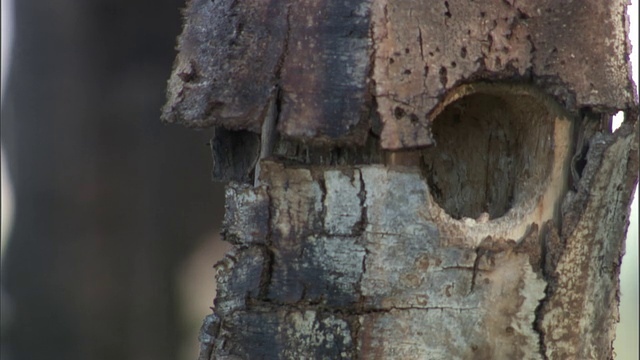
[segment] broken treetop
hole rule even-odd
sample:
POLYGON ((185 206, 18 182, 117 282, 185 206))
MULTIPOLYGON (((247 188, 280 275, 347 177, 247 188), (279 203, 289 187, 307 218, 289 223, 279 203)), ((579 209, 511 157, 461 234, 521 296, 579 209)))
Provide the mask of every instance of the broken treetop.
POLYGON ((542 0, 524 2, 496 0, 400 1, 378 0, 191 0, 185 11, 185 26, 178 45, 178 54, 168 88, 168 100, 163 110, 163 120, 193 127, 220 126, 230 130, 247 130, 259 133, 267 114, 276 113, 278 134, 295 140, 332 144, 363 144, 369 129, 380 129, 380 145, 386 149, 414 148, 432 144, 430 125, 436 105, 456 86, 467 82, 504 80, 534 83, 573 112, 585 106, 615 111, 635 107, 634 90, 627 61, 630 51, 627 36, 626 0, 565 2, 542 0))

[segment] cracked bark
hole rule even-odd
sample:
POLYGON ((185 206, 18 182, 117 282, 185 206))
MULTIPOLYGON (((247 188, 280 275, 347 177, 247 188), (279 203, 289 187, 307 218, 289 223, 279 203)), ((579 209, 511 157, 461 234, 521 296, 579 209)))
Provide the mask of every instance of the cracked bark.
POLYGON ((623 2, 586 1, 574 5, 541 0, 522 5, 509 1, 445 1, 440 5, 415 1, 353 0, 337 3, 319 0, 225 1, 190 1, 163 118, 191 126, 214 126, 214 177, 233 181, 227 189, 224 237, 236 246, 217 267, 219 284, 213 313, 203 324, 201 359, 307 358, 330 359, 504 359, 604 359, 613 357, 612 343, 617 319, 619 267, 638 166, 638 105, 628 66, 627 30, 623 2), (611 115, 623 109, 626 122, 613 134, 609 128, 611 115))

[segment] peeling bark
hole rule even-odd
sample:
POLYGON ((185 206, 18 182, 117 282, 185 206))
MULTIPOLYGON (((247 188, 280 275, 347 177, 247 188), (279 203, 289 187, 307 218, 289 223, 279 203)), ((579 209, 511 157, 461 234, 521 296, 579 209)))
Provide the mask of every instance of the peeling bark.
POLYGON ((586 1, 573 4, 542 0, 533 2, 452 0, 439 3, 414 1, 352 0, 340 4, 324 1, 191 1, 164 112, 164 119, 198 126, 210 124, 233 131, 214 140, 215 178, 238 180, 228 186, 224 236, 236 246, 217 267, 219 283, 214 312, 203 324, 201 359, 307 358, 328 359, 610 359, 617 318, 619 267, 638 168, 638 105, 627 62, 626 26, 623 2, 586 1), (609 119, 618 109, 626 112, 625 124, 612 134, 609 119), (183 74, 192 67, 204 69, 197 77, 183 74), (224 157, 225 144, 232 154, 224 157), (216 111, 204 111, 213 103, 216 111))
POLYGON ((215 302, 217 329, 209 358, 223 359, 246 358, 402 358, 406 359, 495 358, 551 359, 612 357, 611 343, 617 318, 617 283, 624 230, 628 221, 628 200, 633 190, 638 159, 633 125, 627 124, 617 134, 592 138, 592 150, 580 186, 584 195, 568 192, 564 199, 563 220, 575 215, 580 219, 573 228, 566 221, 558 234, 552 217, 544 220, 521 215, 545 202, 544 196, 537 196, 539 204, 525 203, 502 218, 484 221, 448 218, 431 196, 428 185, 418 168, 375 165, 333 168, 323 166, 299 167, 264 161, 260 188, 231 184, 228 189, 226 235, 236 243, 236 249, 217 265, 219 289, 215 302), (520 222, 527 224, 527 230, 517 236, 520 222), (611 160, 623 157, 623 165, 611 160))
POLYGON ((535 84, 572 112, 588 107, 610 111, 635 107, 634 87, 630 79, 628 32, 624 0, 603 2, 595 0, 568 3, 546 0, 528 2, 451 0, 441 2, 369 0, 350 0, 339 4, 324 0, 215 1, 190 0, 185 12, 186 22, 178 43, 178 54, 168 86, 168 100, 163 110, 163 120, 193 127, 222 126, 230 130, 246 130, 259 133, 271 100, 276 99, 280 108, 278 131, 282 137, 327 146, 364 144, 368 131, 379 126, 381 148, 397 150, 433 145, 431 128, 436 107, 448 93, 460 85, 477 81, 509 81, 535 84))
POLYGON ((618 308, 620 263, 624 250, 624 239, 629 220, 629 203, 637 183, 638 161, 638 127, 627 123, 614 134, 598 134, 592 138, 586 169, 577 193, 571 193, 565 198, 563 219, 561 255, 550 274, 551 283, 540 313, 540 326, 544 335, 547 354, 550 359, 576 358, 603 359, 611 357, 616 324, 619 320, 618 308))

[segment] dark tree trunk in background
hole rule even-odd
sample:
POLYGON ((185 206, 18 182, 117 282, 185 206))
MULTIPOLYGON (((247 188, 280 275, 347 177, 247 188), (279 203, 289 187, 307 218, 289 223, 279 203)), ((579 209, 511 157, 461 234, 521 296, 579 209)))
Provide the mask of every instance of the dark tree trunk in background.
POLYGON ((625 2, 506 1, 276 0, 264 1, 192 0, 188 9, 163 119, 197 127, 214 126, 214 175, 236 181, 227 188, 224 237, 236 246, 218 266, 218 289, 214 312, 204 321, 200 359, 610 359, 618 314, 619 268, 638 167, 638 108, 629 72, 625 2), (623 109, 626 122, 612 135, 610 117, 623 109))
POLYGON ((183 1, 114 1, 110 0, 68 1, 15 0, 16 16, 12 68, 2 111, 2 142, 7 153, 16 193, 16 215, 12 236, 2 264, 2 284, 15 304, 10 330, 2 329, 2 348, 14 359, 175 359, 180 338, 175 291, 175 269, 205 232, 213 231, 214 210, 221 194, 211 185, 207 134, 164 126, 158 121, 167 75, 170 70, 183 1))

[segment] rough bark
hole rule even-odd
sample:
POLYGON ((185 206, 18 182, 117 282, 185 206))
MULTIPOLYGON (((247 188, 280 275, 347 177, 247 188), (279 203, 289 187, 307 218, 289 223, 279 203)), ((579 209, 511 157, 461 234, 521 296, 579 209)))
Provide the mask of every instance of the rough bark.
POLYGON ((634 92, 628 64, 629 48, 627 37, 626 1, 620 0, 605 2, 594 0, 568 3, 546 0, 525 2, 452 0, 435 3, 419 1, 353 0, 337 3, 324 0, 217 1, 191 0, 185 12, 186 23, 178 45, 179 52, 168 87, 168 100, 163 112, 164 120, 196 127, 216 125, 235 130, 260 131, 271 100, 276 100, 282 113, 278 123, 279 132, 285 137, 308 142, 363 144, 368 129, 381 130, 380 145, 386 149, 400 149, 432 145, 430 127, 442 98, 458 85, 472 81, 508 80, 536 84, 573 112, 587 107, 610 111, 634 107, 634 92))
POLYGON ((325 1, 194 1, 190 4, 164 111, 164 119, 194 126, 211 125, 225 129, 212 141, 223 144, 231 138, 226 130, 250 144, 239 163, 228 163, 223 152, 214 151, 214 171, 239 182, 228 185, 225 236, 236 248, 217 266, 219 286, 214 312, 203 324, 201 359, 305 358, 500 359, 610 359, 617 315, 619 267, 638 168, 637 97, 629 77, 627 31, 624 2, 585 1, 578 3, 451 0, 442 2, 365 0, 336 3, 325 1), (612 135, 609 120, 617 110, 625 110, 625 123, 612 135))
POLYGON ((554 219, 536 218, 547 205, 544 194, 536 205, 524 204, 496 220, 452 219, 433 199, 426 182, 417 168, 377 165, 333 168, 288 166, 272 162, 263 163, 262 185, 256 188, 246 185, 230 185, 227 194, 226 238, 236 243, 236 249, 217 265, 219 288, 208 334, 210 341, 202 353, 202 359, 251 358, 401 358, 405 359, 498 358, 549 359, 584 358, 610 358, 617 312, 617 280, 628 205, 637 168, 632 127, 627 127, 619 133, 600 138, 601 150, 593 151, 591 162, 612 164, 585 170, 586 177, 578 186, 593 189, 580 205, 573 202, 581 195, 568 192, 560 222, 566 226, 576 217, 576 227, 558 232, 554 219), (615 161, 623 153, 624 163, 615 165, 615 161))

